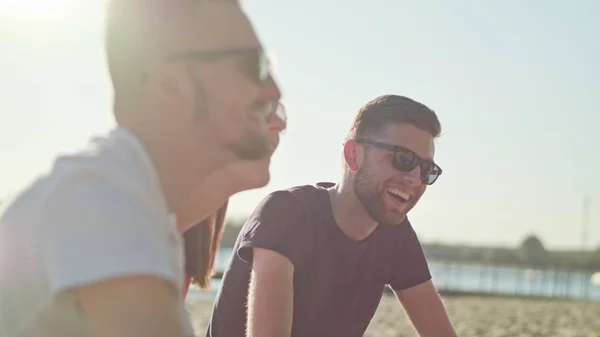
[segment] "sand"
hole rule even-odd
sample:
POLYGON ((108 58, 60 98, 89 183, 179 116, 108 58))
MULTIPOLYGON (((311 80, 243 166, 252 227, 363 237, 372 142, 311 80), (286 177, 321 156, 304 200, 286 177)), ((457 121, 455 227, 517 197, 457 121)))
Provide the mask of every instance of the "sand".
MULTIPOLYGON (((600 303, 552 300, 499 298, 481 297, 458 297, 443 298, 458 335, 462 337, 555 337, 600 337, 600 303)), ((385 295, 374 318, 364 336, 369 337, 381 336, 400 337, 418 336, 410 324, 404 312, 394 297, 385 295)), ((188 307, 192 316, 197 335, 203 337, 212 304, 210 300, 188 299, 188 307)))

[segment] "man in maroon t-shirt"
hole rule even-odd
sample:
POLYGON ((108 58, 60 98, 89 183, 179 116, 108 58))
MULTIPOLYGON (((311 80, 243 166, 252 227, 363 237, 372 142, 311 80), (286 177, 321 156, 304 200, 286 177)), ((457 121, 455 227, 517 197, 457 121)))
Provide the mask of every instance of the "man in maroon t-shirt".
POLYGON ((341 182, 301 186, 273 192, 264 199, 244 225, 237 240, 231 262, 224 274, 221 288, 218 293, 207 333, 210 337, 276 336, 295 337, 347 337, 362 336, 377 308, 385 287, 389 286, 394 292, 421 336, 443 337, 456 335, 442 302, 431 280, 430 272, 419 241, 406 215, 414 207, 429 185, 433 184, 443 171, 434 161, 434 140, 442 132, 436 113, 422 104, 402 96, 386 95, 377 98, 363 106, 356 116, 343 148, 344 174, 341 182))

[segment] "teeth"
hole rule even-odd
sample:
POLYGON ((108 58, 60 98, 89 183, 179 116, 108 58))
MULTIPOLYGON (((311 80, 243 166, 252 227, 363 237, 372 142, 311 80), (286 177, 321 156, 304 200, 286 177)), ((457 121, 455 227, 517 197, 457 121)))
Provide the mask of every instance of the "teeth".
POLYGON ((402 198, 407 201, 410 199, 410 195, 396 188, 387 188, 386 191, 402 198))

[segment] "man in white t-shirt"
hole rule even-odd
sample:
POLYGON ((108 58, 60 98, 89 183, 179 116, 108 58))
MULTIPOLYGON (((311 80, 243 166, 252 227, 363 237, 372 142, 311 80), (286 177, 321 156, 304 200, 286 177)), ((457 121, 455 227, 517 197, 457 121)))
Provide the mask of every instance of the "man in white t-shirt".
POLYGON ((59 157, 49 171, 30 184, 12 199, 4 201, 0 210, 0 337, 67 337, 74 336, 181 337, 194 335, 185 309, 181 290, 184 274, 182 240, 180 234, 187 229, 178 226, 171 212, 184 202, 192 189, 209 174, 237 160, 258 160, 272 153, 266 120, 281 99, 279 89, 270 76, 264 52, 252 26, 236 1, 140 0, 114 0, 109 3, 106 40, 108 65, 114 88, 114 111, 118 127, 105 136, 95 138, 80 152, 59 157))

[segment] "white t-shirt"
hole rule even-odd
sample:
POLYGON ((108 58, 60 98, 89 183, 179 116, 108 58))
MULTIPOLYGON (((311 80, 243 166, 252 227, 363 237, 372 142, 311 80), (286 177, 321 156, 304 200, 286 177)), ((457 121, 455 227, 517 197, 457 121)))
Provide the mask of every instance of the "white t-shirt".
MULTIPOLYGON (((4 201, 0 209, 0 337, 76 337, 91 336, 90 330, 72 295, 64 291, 76 286, 123 275, 144 273, 157 276, 174 283, 181 294, 184 277, 184 258, 183 239, 177 231, 175 218, 169 211, 153 165, 143 146, 133 134, 122 128, 117 128, 105 137, 93 139, 84 151, 57 159, 49 173, 41 177, 13 199, 4 201)), ((182 316, 191 337, 193 330, 181 295, 182 316)))

